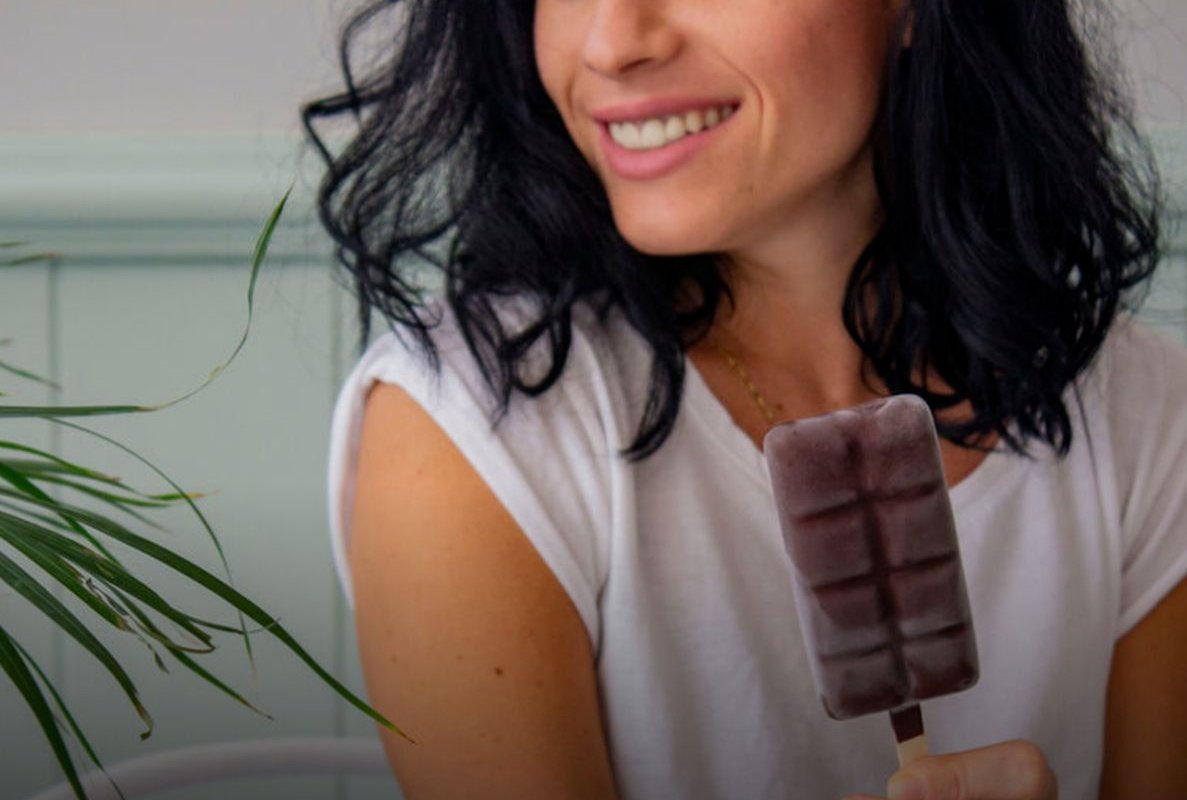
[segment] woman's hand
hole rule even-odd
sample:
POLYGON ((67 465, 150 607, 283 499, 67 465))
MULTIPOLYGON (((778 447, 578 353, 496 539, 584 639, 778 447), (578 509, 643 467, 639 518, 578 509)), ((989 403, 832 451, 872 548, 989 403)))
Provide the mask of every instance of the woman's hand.
MULTIPOLYGON (((1057 800, 1056 778, 1041 751, 1031 743, 1020 739, 962 752, 921 758, 891 776, 888 786, 888 800, 1057 800)), ((878 800, 870 795, 854 795, 845 800, 878 800)))

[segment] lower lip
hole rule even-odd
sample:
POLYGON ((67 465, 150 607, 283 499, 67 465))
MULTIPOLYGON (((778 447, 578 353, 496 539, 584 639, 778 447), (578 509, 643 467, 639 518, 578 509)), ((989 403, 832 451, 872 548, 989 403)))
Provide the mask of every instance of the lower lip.
POLYGON ((609 134, 608 125, 602 123, 600 133, 603 150, 610 167, 619 177, 630 180, 648 180, 662 177, 676 170, 690 160, 717 135, 732 120, 732 116, 712 127, 694 134, 686 135, 675 142, 658 148, 643 150, 628 149, 616 143, 609 134))

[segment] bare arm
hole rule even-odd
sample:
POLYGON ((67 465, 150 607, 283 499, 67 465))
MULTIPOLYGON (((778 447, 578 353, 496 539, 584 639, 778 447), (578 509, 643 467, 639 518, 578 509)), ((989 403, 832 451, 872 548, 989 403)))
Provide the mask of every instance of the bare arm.
POLYGON ((385 749, 409 800, 444 798, 614 798, 615 792, 600 714, 593 658, 585 626, 562 587, 496 497, 437 425, 401 389, 381 384, 370 392, 364 420, 350 557, 354 582, 357 629, 364 674, 371 701, 417 741, 413 744, 384 732, 385 749))
POLYGON ((1107 706, 1105 756, 1100 797, 1104 800, 1127 800, 1132 798, 1171 799, 1187 797, 1187 698, 1187 580, 1177 586, 1160 604, 1116 644, 1110 679, 1107 706))

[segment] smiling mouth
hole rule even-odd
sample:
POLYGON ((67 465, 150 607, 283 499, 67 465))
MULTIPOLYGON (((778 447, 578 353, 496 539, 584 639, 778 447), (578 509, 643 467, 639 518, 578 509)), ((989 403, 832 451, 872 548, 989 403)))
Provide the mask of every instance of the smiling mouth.
POLYGON ((673 115, 666 115, 632 121, 612 122, 608 124, 609 135, 616 144, 628 150, 651 150, 664 147, 686 137, 715 127, 729 118, 736 109, 736 104, 693 110, 673 115))

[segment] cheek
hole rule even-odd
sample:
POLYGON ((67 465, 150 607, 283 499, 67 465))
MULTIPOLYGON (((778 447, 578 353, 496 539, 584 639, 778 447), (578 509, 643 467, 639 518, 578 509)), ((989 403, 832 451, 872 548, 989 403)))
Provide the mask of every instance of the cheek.
POLYGON ((580 40, 571 13, 565 13, 564 4, 554 0, 538 0, 534 16, 533 33, 534 48, 537 70, 544 88, 555 105, 564 113, 568 88, 580 61, 580 40))
POLYGON ((590 124, 589 120, 581 115, 578 88, 575 83, 576 73, 572 62, 551 40, 550 46, 542 49, 538 42, 536 50, 537 68, 543 88, 559 114, 569 139, 588 165, 604 180, 597 158, 598 146, 597 129, 590 124))
POLYGON ((879 103, 885 49, 882 40, 869 36, 864 31, 825 29, 798 41, 779 53, 772 53, 764 69, 767 76, 787 75, 788 80, 772 82, 767 135, 777 139, 793 134, 808 150, 828 150, 838 146, 846 148, 867 138, 879 103))

